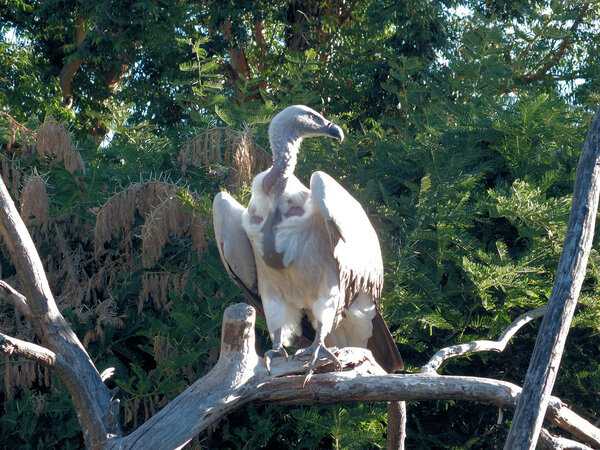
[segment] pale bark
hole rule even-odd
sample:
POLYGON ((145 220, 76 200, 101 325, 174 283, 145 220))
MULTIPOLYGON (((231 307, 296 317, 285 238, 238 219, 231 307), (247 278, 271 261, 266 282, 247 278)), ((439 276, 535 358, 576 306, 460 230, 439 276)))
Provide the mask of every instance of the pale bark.
POLYGON ((547 310, 541 325, 524 383, 523 393, 504 447, 508 450, 534 449, 538 440, 547 404, 556 379, 564 347, 583 281, 594 234, 600 189, 600 108, 599 106, 585 141, 577 168, 571 210, 564 244, 547 310))
POLYGON ((535 310, 529 311, 521 315, 511 323, 507 329, 503 332, 497 341, 487 340, 478 340, 467 343, 447 347, 438 351, 421 369, 422 373, 432 374, 436 373, 445 360, 452 358, 478 352, 489 352, 491 351, 501 353, 505 348, 509 341, 520 328, 531 321, 541 317, 545 314, 546 307, 542 307, 535 310))
MULTIPOLYGON (((336 355, 343 364, 345 371, 316 373, 304 388, 306 367, 304 362, 277 358, 273 361, 270 374, 266 371, 263 360, 256 353, 254 347, 254 309, 246 304, 236 304, 226 309, 224 317, 220 358, 212 371, 196 382, 143 425, 126 437, 112 437, 108 435, 93 443, 96 448, 110 449, 145 448, 165 449, 178 448, 228 413, 252 401, 301 405, 364 401, 414 401, 452 399, 488 403, 510 409, 515 408, 521 389, 516 385, 502 381, 483 378, 418 374, 387 374, 376 363, 368 350, 359 348, 348 348, 337 350, 336 355)), ((71 365, 47 349, 7 337, 0 341, 0 349, 39 361, 55 369, 62 378, 68 381, 74 378, 75 382, 68 382, 67 386, 75 398, 76 408, 90 407, 88 398, 81 401, 76 397, 89 395, 89 391, 71 365)), ((567 431, 580 440, 594 446, 600 446, 600 430, 570 410, 559 399, 551 397, 546 417, 550 423, 567 431)), ((83 427, 99 427, 84 420, 83 427)), ((91 415, 92 420, 100 417, 96 412, 91 415)), ((325 365, 321 370, 332 370, 331 366, 325 365)))
POLYGON ((0 279, 0 300, 4 301, 12 305, 22 314, 26 317, 30 317, 31 313, 30 309, 26 302, 26 298, 21 294, 14 289, 14 288, 4 281, 0 279))
MULTIPOLYGON (((113 417, 114 408, 119 406, 112 401, 110 392, 102 380, 90 357, 59 311, 47 280, 43 266, 33 242, 10 196, 2 179, 0 177, 0 235, 10 255, 12 262, 16 269, 18 280, 24 295, 19 293, 4 282, 0 285, 0 298, 14 305, 32 324, 37 335, 43 346, 66 362, 78 376, 77 385, 85 387, 86 392, 71 392, 76 402, 81 401, 77 408, 78 414, 82 427, 87 433, 86 438, 90 446, 96 445, 105 439, 107 434, 120 435, 119 421, 107 421, 113 417)), ((67 385, 73 385, 73 380, 63 379, 67 385)))
POLYGON ((102 416, 92 396, 87 395, 88 386, 84 384, 84 379, 65 359, 44 347, 0 333, 0 351, 11 355, 23 357, 42 364, 54 370, 65 384, 72 396, 77 410, 80 414, 80 420, 84 429, 89 430, 90 446, 98 446, 106 437, 106 429, 102 421, 102 416))
POLYGON ((542 428, 539 441, 540 448, 544 449, 567 450, 592 450, 592 448, 584 444, 579 443, 575 441, 560 437, 556 437, 551 435, 546 429, 542 428))
MULTIPOLYGON (((271 367, 271 374, 267 373, 263 360, 256 355, 254 348, 254 311, 249 305, 239 304, 227 308, 224 319, 221 355, 214 369, 195 383, 147 422, 127 437, 107 440, 104 447, 114 449, 143 448, 168 449, 182 446, 225 414, 252 401, 297 405, 325 404, 360 401, 415 401, 452 399, 494 404, 507 409, 515 409, 521 389, 512 383, 484 378, 419 374, 386 374, 376 363, 368 350, 360 348, 348 348, 337 350, 336 355, 347 370, 340 372, 315 373, 304 387, 306 364, 291 358, 287 363, 283 358, 275 358, 271 367)), ((550 423, 567 431, 580 440, 595 446, 600 446, 600 430, 568 409, 559 399, 552 396, 546 417, 550 423)))

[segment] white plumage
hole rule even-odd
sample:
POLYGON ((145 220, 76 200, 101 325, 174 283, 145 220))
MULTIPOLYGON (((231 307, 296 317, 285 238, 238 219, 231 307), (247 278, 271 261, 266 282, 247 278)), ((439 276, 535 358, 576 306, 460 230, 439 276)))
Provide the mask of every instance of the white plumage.
POLYGON ((255 177, 252 187, 252 197, 246 210, 227 193, 219 193, 214 200, 214 228, 221 257, 232 278, 240 285, 255 307, 264 314, 274 347, 265 356, 267 367, 271 358, 280 355, 288 357, 284 347, 292 345, 296 337, 308 334, 302 326, 303 315, 307 317, 315 331, 312 345, 297 352, 296 356, 310 361, 309 374, 320 357, 338 361, 326 346, 345 346, 368 347, 382 366, 391 372, 402 368, 402 361, 388 329, 379 312, 379 302, 383 281, 383 265, 377 236, 360 204, 330 176, 322 172, 314 172, 308 190, 293 174, 302 138, 314 136, 328 136, 343 140, 343 130, 306 106, 293 106, 285 109, 272 120, 269 133, 273 155, 273 167, 255 177))

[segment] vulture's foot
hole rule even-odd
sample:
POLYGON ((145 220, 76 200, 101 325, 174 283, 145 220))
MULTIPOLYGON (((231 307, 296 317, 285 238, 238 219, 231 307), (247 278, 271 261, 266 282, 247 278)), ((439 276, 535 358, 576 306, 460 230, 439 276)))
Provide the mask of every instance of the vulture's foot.
POLYGON ((304 349, 300 349, 294 354, 294 358, 303 361, 309 361, 307 374, 303 383, 303 388, 312 376, 317 366, 317 362, 322 359, 328 360, 335 365, 336 370, 342 370, 342 365, 337 357, 322 343, 314 342, 312 345, 304 349))
POLYGON ((274 345, 272 349, 265 352, 264 357, 264 363, 269 374, 271 374, 270 368, 273 358, 280 357, 284 357, 287 363, 288 358, 288 354, 283 345, 279 344, 280 345, 274 345))

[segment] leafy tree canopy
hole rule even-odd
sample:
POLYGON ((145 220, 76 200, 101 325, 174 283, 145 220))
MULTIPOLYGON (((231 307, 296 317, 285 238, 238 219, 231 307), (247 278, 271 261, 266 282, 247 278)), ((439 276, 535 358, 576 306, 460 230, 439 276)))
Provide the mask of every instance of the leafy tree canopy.
MULTIPOLYGON (((369 0, 218 1, 0 0, 0 170, 36 241, 63 311, 101 369, 112 366, 118 369, 110 383, 119 389, 126 431, 136 427, 215 363, 222 310, 228 303, 244 299, 223 270, 211 239, 210 201, 224 187, 247 202, 251 175, 269 166, 267 124, 277 109, 300 102, 324 111, 348 132, 344 144, 305 141, 297 174, 306 181, 313 170, 324 169, 336 177, 365 205, 379 233, 386 265, 384 312, 411 372, 442 346, 498 335, 519 313, 542 305, 548 300, 565 232, 576 162, 600 91, 600 3, 582 0, 421 1, 369 0)), ((384 445, 385 419, 382 405, 347 405, 301 409, 258 405, 231 415, 210 434, 197 437, 194 446, 251 446, 372 448, 384 445)), ((6 445, 78 447, 83 442, 66 391, 52 375, 32 364, 3 361, 1 439, 6 445)), ((600 257, 594 250, 556 390, 595 420, 600 406, 595 395, 600 382, 598 276, 600 257)), ((496 448, 502 444, 511 417, 497 424, 497 412, 488 407, 437 402, 409 405, 409 443, 415 447, 496 448)), ((522 383, 537 325, 524 329, 502 355, 480 355, 446 364, 444 372, 492 376, 522 383)), ((10 306, 1 305, 2 330, 25 337, 30 331, 10 306)), ((0 246, 1 278, 14 280, 14 269, 0 246)), ((268 346, 265 324, 259 321, 263 348, 268 346)))

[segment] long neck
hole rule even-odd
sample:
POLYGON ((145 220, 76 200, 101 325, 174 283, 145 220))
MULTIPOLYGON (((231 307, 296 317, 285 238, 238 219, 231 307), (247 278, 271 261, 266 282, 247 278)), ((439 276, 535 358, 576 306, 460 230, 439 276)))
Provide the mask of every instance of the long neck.
POLYGON ((302 138, 298 138, 293 140, 282 141, 275 138, 271 138, 271 146, 273 154, 273 165, 263 180, 263 189, 268 194, 278 191, 284 187, 287 180, 294 172, 297 161, 297 156, 299 151, 302 138))

